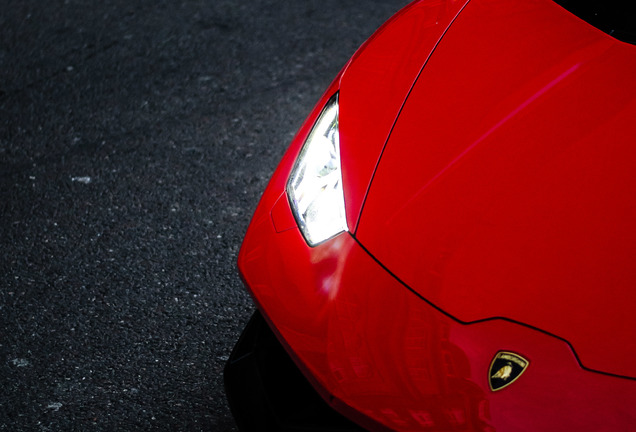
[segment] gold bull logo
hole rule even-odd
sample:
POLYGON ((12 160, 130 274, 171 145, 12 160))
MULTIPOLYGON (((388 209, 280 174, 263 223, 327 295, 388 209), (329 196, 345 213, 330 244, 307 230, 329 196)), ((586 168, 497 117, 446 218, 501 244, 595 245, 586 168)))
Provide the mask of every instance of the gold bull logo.
POLYGON ((517 354, 510 352, 500 351, 494 357, 489 370, 489 383, 491 391, 498 391, 510 385, 520 377, 526 369, 529 363, 529 361, 517 354))

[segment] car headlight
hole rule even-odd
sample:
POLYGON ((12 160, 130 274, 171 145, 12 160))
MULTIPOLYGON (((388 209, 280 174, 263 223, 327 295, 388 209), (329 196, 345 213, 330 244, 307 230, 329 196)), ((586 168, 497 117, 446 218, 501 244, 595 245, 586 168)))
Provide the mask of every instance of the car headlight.
POLYGON ((303 236, 309 245, 313 246, 326 240, 347 229, 342 181, 339 146, 338 115, 338 94, 336 93, 327 103, 313 127, 301 150, 290 176, 287 187, 288 196, 293 212, 303 236))

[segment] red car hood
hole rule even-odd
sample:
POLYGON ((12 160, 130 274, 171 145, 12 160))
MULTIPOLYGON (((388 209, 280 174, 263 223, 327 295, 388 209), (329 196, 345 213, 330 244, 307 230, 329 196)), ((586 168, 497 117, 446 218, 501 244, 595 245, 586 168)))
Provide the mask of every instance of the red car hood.
POLYGON ((636 265, 635 149, 636 115, 636 47, 613 40, 547 0, 502 1, 474 0, 461 12, 426 63, 395 124, 371 184, 355 234, 359 242, 392 273, 428 301, 460 321, 469 322, 500 317, 529 325, 569 341, 585 368, 635 378, 636 334, 636 265))

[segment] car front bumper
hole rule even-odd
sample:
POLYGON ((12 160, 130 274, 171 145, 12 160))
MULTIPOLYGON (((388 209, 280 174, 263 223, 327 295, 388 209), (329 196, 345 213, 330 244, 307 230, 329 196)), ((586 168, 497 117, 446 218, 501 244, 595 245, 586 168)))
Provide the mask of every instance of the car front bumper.
POLYGON ((414 293, 386 270, 347 232, 315 247, 308 247, 296 226, 283 189, 276 190, 276 174, 252 221, 239 256, 240 272, 260 311, 286 351, 311 384, 330 406, 368 430, 517 430, 521 427, 527 430, 620 430, 636 420, 633 396, 636 389, 634 381, 583 370, 568 342, 546 333, 503 318, 494 318, 472 323, 460 323, 414 293), (494 393, 489 386, 489 364, 498 351, 511 351, 523 355, 530 363, 525 374, 507 388, 494 393))

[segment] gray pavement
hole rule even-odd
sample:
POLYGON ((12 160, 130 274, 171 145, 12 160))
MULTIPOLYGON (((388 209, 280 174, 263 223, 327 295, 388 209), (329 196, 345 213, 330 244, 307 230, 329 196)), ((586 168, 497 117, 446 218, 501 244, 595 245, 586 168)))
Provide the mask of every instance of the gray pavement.
POLYGON ((235 263, 241 240, 259 196, 290 139, 323 90, 360 43, 407 1, 391 0, 216 1, 0 0, 0 430, 80 431, 93 430, 236 430, 225 400, 221 371, 234 343, 254 308, 238 277, 235 263))

